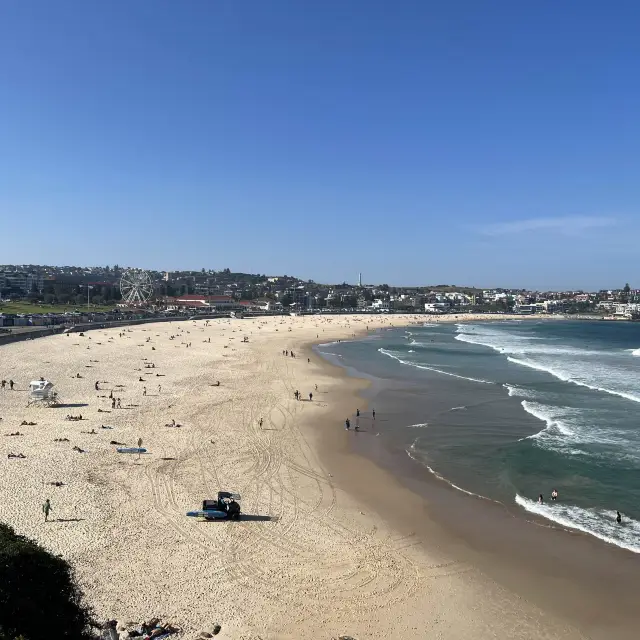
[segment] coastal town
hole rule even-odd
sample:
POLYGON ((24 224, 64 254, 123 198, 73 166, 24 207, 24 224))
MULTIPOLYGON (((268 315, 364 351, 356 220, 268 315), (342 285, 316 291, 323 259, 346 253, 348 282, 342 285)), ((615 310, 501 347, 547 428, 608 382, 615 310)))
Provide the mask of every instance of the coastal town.
POLYGON ((23 324, 14 318, 30 316, 29 324, 53 324, 51 316, 62 312, 108 316, 135 312, 139 314, 178 313, 200 314, 241 313, 309 313, 313 312, 406 313, 444 314, 453 313, 588 314, 610 319, 635 320, 640 316, 640 291, 626 284, 623 288, 597 291, 532 291, 523 289, 489 288, 443 284, 419 286, 404 286, 384 284, 365 284, 360 273, 352 283, 325 284, 288 275, 272 276, 203 268, 199 271, 163 271, 132 269, 117 266, 91 267, 24 265, 0 265, 0 326, 23 324), (144 274, 147 282, 146 293, 128 298, 123 295, 121 283, 128 273, 144 274))

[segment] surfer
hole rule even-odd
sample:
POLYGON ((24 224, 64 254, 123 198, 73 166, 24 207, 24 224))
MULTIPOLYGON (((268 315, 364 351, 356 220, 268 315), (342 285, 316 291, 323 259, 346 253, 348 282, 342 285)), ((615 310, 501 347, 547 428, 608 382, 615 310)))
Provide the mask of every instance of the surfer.
POLYGON ((618 511, 616 511, 617 516, 616 517, 616 522, 619 524, 621 524, 622 520, 622 517, 620 512, 618 511))
POLYGON ((554 488, 551 493, 551 499, 552 501, 556 501, 558 497, 558 493, 556 489, 554 488))

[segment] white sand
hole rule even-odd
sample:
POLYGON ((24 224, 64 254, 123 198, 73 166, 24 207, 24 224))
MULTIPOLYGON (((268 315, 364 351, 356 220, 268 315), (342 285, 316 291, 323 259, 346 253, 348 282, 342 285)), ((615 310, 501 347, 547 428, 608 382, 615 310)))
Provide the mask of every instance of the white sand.
MULTIPOLYGON (((0 433, 23 432, 23 437, 0 437, 0 519, 71 561, 97 617, 139 621, 156 615, 183 627, 187 638, 216 621, 222 625, 221 638, 330 638, 342 633, 362 638, 575 638, 582 636, 500 588, 473 569, 400 535, 335 485, 319 461, 305 425, 327 414, 340 381, 315 364, 281 355, 282 350, 315 340, 344 338, 361 329, 426 321, 424 317, 306 317, 254 319, 164 323, 131 327, 120 338, 118 329, 49 337, 0 347, 0 377, 15 380, 17 390, 0 392, 0 433), (200 522, 184 515, 221 489, 240 492, 245 519, 239 522, 200 522), (42 376, 54 382, 64 402, 83 406, 54 408, 27 407, 27 383, 42 376), (149 453, 141 457, 118 454, 110 439, 133 445, 140 436, 149 453), (293 390, 314 391, 314 402, 295 402, 293 390), (107 396, 111 388, 128 408, 112 410, 107 396), (49 496, 54 521, 44 524, 41 505, 49 496), (82 413, 83 422, 65 422, 64 415, 82 413), (7 452, 25 453, 25 460, 7 459, 7 452), (184 426, 175 429, 164 427, 172 418, 184 426), (54 480, 66 483, 62 488, 45 484, 54 480), (22 420, 38 422, 37 426, 19 426, 22 420), (144 357, 157 368, 144 369, 144 357), (95 380, 105 381, 96 393, 95 380), (71 451, 75 444, 87 453, 71 451), (65 436, 69 443, 52 442, 65 436), (97 435, 82 434, 96 428, 97 435)), ((341 429, 332 417, 322 428, 341 429)))

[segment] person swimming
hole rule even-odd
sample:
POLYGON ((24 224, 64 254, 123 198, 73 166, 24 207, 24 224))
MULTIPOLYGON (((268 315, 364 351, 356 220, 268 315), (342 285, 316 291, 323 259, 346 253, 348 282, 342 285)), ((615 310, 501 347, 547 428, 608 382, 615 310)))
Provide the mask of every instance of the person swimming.
POLYGON ((539 494, 538 501, 539 504, 544 504, 544 499, 542 494, 539 494))
POLYGON ((558 496, 558 493, 556 489, 554 488, 551 493, 551 500, 553 501, 557 500, 558 496))
POLYGON ((616 511, 617 516, 616 517, 616 522, 619 524, 621 524, 622 520, 622 517, 620 512, 618 511, 616 511))

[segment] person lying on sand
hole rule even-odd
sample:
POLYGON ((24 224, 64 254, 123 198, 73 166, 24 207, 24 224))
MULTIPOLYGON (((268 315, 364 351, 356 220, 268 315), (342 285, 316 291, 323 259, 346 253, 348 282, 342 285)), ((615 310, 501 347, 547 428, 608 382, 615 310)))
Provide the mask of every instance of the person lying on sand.
POLYGON ((25 455, 21 453, 16 454, 12 453, 9 453, 7 457, 10 458, 18 458, 23 459, 27 457, 25 455))
POLYGON ((59 481, 53 481, 46 484, 48 484, 58 487, 64 486, 64 483, 59 481))
POLYGON ((65 438, 56 438, 55 437, 54 442, 69 442, 69 439, 65 438))
POLYGON ((105 425, 101 425, 101 429, 113 429, 113 427, 105 425))
POLYGON ((113 440, 109 442, 111 445, 126 446, 126 443, 119 442, 114 440, 113 440))
POLYGON ((82 453, 83 453, 85 452, 86 451, 77 446, 74 446, 72 450, 82 453))
POLYGON ((38 423, 32 422, 28 422, 24 420, 21 422, 21 426, 36 426, 37 424, 38 423))
POLYGON ((7 434, 3 434, 6 436, 20 436, 25 435, 18 431, 16 432, 11 433, 7 434))
POLYGON ((83 431, 80 433, 92 435, 98 434, 97 433, 94 428, 90 431, 83 431))

